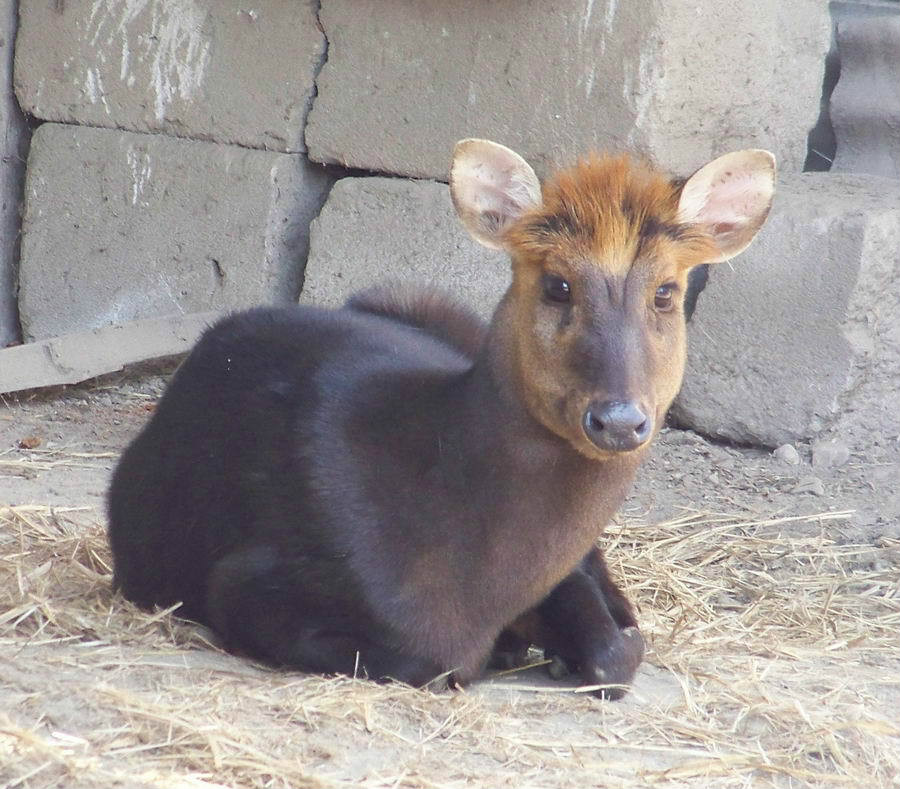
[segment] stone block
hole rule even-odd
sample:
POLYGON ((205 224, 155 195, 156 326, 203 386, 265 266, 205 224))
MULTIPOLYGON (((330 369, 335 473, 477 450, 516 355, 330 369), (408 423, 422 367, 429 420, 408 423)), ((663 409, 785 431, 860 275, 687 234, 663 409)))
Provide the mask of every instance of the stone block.
POLYGON ((303 125, 326 46, 312 2, 219 0, 210 3, 199 0, 21 0, 15 75, 17 95, 25 111, 41 119, 86 125, 156 132, 285 152, 303 151, 303 125))
POLYGON ((832 172, 867 173, 884 177, 900 178, 900 7, 897 3, 865 4, 835 4, 837 50, 840 60, 840 76, 831 97, 830 112, 836 140, 836 151, 832 172))
POLYGON ((782 176, 771 215, 756 241, 737 260, 714 267, 689 329, 688 367, 683 388, 672 411, 678 423, 706 434, 737 442, 773 447, 816 438, 851 412, 871 414, 864 441, 871 441, 881 432, 891 441, 900 422, 900 182, 864 176, 811 173, 782 176), (877 392, 878 403, 862 403, 863 392, 877 392))
POLYGON ((29 133, 13 92, 13 54, 17 17, 14 3, 4 3, 0 8, 0 348, 17 341, 19 333, 16 298, 21 198, 29 133))
POLYGON ((102 129, 45 124, 35 131, 28 161, 20 273, 20 314, 25 339, 34 340, 143 318, 244 307, 260 303, 291 302, 297 299, 308 245, 309 222, 318 212, 333 179, 318 165, 311 165, 303 155, 273 153, 238 147, 102 129))
POLYGON ((469 136, 490 138, 516 149, 544 176, 550 163, 568 163, 589 148, 641 150, 684 175, 714 156, 741 147, 766 147, 777 154, 782 170, 801 170, 805 158, 807 133, 817 119, 825 56, 832 36, 827 4, 817 0, 722 3, 711 0, 631 0, 526 0, 422 2, 418 0, 323 0, 319 15, 329 42, 328 58, 317 80, 317 93, 305 135, 313 160, 413 176, 445 180, 453 142, 469 136))
POLYGON ((310 253, 300 302, 337 307, 351 294, 376 284, 396 283, 439 287, 450 293, 488 319, 510 282, 510 264, 505 253, 488 250, 471 240, 456 218, 447 186, 433 182, 374 177, 370 178, 345 178, 336 183, 318 218, 312 223, 310 253))

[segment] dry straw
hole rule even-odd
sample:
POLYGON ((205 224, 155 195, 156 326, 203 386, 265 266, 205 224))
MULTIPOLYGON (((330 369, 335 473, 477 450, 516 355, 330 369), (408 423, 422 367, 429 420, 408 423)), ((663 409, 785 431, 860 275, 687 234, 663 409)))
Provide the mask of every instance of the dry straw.
POLYGON ((847 513, 824 513, 803 518, 748 521, 724 514, 694 513, 655 526, 626 521, 607 534, 608 557, 639 606, 651 651, 634 692, 622 703, 602 703, 564 683, 545 682, 540 668, 520 677, 504 675, 460 693, 435 693, 398 686, 272 671, 218 652, 201 629, 182 623, 169 612, 143 613, 110 593, 110 555, 95 513, 33 506, 0 508, 0 788, 17 787, 464 787, 893 787, 900 785, 900 544, 860 545, 841 542, 838 536, 847 513))

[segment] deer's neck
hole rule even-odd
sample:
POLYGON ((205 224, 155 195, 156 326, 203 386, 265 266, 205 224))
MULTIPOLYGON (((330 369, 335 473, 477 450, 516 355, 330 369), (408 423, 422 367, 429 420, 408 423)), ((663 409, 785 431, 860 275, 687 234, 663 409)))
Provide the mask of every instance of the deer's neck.
MULTIPOLYGON (((571 567, 591 545, 626 496, 642 453, 630 453, 601 461, 587 458, 532 416, 527 406, 512 337, 512 324, 505 313, 509 306, 506 300, 499 307, 483 349, 459 389, 462 417, 453 428, 458 460, 467 464, 468 495, 473 507, 486 516, 482 532, 488 556, 521 557, 533 562, 536 551, 549 560, 548 564, 571 567)), ((558 567, 551 566, 549 572, 559 572, 558 567)))

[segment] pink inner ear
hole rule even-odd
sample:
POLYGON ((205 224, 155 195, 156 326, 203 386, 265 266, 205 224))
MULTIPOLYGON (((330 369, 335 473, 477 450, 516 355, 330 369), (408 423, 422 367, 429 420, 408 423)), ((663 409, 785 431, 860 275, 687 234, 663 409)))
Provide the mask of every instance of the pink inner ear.
POLYGON ((769 183, 754 172, 735 172, 730 170, 721 175, 711 186, 707 200, 697 216, 697 221, 714 226, 716 232, 730 232, 738 226, 751 222, 767 207, 771 190, 769 183))
POLYGON ((456 209, 464 225, 477 241, 491 248, 503 248, 502 234, 506 226, 530 208, 540 204, 541 196, 540 184, 532 169, 518 154, 503 146, 485 140, 469 139, 457 143, 451 174, 451 192, 456 209))
POLYGON ((500 184, 485 179, 481 181, 481 193, 476 199, 479 207, 486 211, 492 211, 504 215, 515 213, 522 208, 517 201, 510 180, 500 184))
POLYGON ((690 177, 684 185, 679 201, 679 221, 704 226, 719 247, 720 255, 708 262, 716 262, 727 259, 741 252, 752 240, 765 220, 770 208, 774 185, 775 161, 771 154, 765 151, 752 149, 724 155, 707 164, 690 177))

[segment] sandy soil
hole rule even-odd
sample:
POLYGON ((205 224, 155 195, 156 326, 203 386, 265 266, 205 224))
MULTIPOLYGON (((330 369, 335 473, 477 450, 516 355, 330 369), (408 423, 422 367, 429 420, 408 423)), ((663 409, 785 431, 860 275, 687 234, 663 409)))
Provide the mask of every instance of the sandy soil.
POLYGON ((147 420, 171 370, 165 366, 105 378, 79 387, 5 399, 0 408, 0 584, 8 594, 0 599, 0 787, 170 786, 898 786, 900 776, 900 615, 900 435, 872 440, 838 424, 834 434, 850 443, 850 460, 836 468, 811 465, 810 447, 797 446, 801 462, 793 466, 765 450, 720 446, 692 433, 671 429, 662 434, 610 536, 609 557, 638 603, 652 649, 632 693, 622 703, 602 703, 547 678, 541 668, 480 683, 464 693, 442 693, 269 671, 213 649, 202 632, 165 614, 150 617, 111 595, 103 532, 103 495, 117 455, 147 420))

